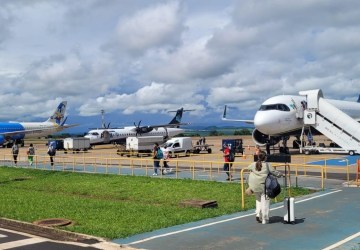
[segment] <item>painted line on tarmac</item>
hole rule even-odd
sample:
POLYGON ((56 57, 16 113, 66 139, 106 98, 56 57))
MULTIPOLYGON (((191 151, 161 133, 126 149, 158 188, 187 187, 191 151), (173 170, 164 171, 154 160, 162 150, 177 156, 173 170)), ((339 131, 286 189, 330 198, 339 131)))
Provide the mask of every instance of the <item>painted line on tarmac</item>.
POLYGON ((323 249, 321 250, 330 250, 340 246, 346 243, 347 242, 352 240, 360 236, 360 232, 357 233, 348 237, 343 240, 336 243, 330 246, 323 249))
POLYGON ((0 234, 0 238, 4 238, 8 236, 6 235, 0 234))
MULTIPOLYGON (((155 239, 173 235, 185 232, 192 231, 198 229, 215 225, 235 220, 255 215, 257 213, 253 212, 255 213, 252 213, 227 219, 210 223, 181 230, 179 230, 172 232, 158 235, 150 237, 140 240, 128 243, 125 245, 130 245, 142 243, 148 241, 155 239)), ((295 203, 299 203, 322 197, 328 195, 342 191, 343 190, 336 190, 331 192, 323 194, 308 198, 303 200, 295 201, 295 203)), ((284 207, 283 206, 282 204, 281 206, 275 207, 270 209, 270 211, 276 210, 284 207)))
POLYGON ((21 240, 9 242, 1 244, 0 245, 0 249, 7 249, 24 246, 40 243, 47 241, 47 239, 39 238, 33 238, 29 239, 21 240))

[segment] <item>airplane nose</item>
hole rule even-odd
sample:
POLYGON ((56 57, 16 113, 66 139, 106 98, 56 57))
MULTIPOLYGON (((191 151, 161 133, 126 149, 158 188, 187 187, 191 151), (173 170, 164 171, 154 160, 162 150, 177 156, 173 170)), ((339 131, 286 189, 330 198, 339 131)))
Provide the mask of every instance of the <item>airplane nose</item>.
POLYGON ((274 134, 274 131, 276 131, 278 126, 280 125, 273 116, 272 112, 270 112, 258 111, 255 115, 254 120, 254 124, 255 128, 259 130, 261 132, 269 135, 274 134))

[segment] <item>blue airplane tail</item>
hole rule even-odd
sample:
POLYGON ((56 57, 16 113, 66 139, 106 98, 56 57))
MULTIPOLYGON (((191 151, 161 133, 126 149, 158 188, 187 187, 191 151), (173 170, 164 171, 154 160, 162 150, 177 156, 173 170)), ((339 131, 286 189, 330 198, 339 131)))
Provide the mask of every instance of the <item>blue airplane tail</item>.
POLYGON ((176 112, 176 113, 175 117, 171 120, 169 124, 180 124, 181 122, 182 117, 184 109, 182 107, 180 110, 179 108, 176 112))

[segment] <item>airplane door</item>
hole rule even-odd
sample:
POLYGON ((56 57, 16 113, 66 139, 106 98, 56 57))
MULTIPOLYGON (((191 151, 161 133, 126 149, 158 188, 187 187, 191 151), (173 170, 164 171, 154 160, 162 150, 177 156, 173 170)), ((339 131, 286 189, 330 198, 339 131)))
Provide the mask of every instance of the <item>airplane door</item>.
POLYGON ((110 133, 106 130, 102 132, 101 137, 102 138, 104 143, 109 143, 110 141, 110 133))

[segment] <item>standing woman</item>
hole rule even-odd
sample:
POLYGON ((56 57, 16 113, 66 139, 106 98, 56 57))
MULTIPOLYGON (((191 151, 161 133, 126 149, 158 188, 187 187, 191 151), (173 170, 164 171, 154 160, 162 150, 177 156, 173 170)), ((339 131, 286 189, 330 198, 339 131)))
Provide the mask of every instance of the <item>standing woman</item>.
POLYGON ((256 199, 256 220, 260 223, 264 224, 268 224, 269 222, 270 198, 265 194, 265 180, 268 174, 269 173, 277 177, 283 176, 283 174, 275 170, 270 164, 266 162, 266 154, 264 151, 260 151, 258 155, 258 160, 247 167, 247 169, 251 171, 248 182, 249 182, 249 187, 255 195, 256 199))

